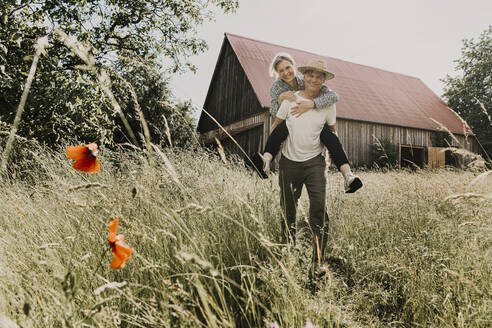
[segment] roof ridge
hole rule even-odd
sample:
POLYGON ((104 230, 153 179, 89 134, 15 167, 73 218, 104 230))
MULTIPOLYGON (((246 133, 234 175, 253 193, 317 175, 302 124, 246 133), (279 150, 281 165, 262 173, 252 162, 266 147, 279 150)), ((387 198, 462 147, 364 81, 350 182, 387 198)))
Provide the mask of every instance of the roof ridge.
POLYGON ((297 51, 301 51, 305 53, 309 53, 318 56, 330 58, 336 60, 343 62, 350 63, 350 64, 362 66, 377 70, 399 75, 422 81, 420 78, 406 74, 401 73, 392 71, 385 69, 358 63, 333 57, 329 56, 323 55, 309 51, 302 50, 298 48, 295 48, 281 45, 266 41, 264 41, 236 34, 225 32, 225 37, 231 36, 249 40, 278 47, 280 47, 297 51))

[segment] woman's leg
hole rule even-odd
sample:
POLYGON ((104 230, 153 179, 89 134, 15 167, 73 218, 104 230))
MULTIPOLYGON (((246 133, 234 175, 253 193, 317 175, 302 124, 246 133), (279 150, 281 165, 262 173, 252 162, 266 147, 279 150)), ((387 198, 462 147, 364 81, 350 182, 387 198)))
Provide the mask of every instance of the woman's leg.
POLYGON ((263 162, 263 168, 262 168, 264 172, 268 172, 270 168, 270 164, 273 159, 279 151, 280 147, 282 143, 287 137, 289 133, 285 120, 275 127, 267 140, 263 155, 259 154, 263 162))
POLYGON ((286 123, 285 119, 283 122, 278 125, 277 126, 271 133, 267 141, 264 151, 264 153, 270 153, 274 158, 279 151, 280 147, 280 146, 286 139, 288 137, 289 133, 286 123))
POLYGON ((341 143, 337 135, 333 133, 327 124, 325 124, 320 134, 321 142, 325 145, 329 152, 331 158, 334 162, 337 168, 343 173, 342 169, 346 169, 346 163, 348 166, 348 171, 350 171, 349 161, 341 143))
POLYGON ((332 159, 337 167, 344 177, 345 181, 345 193, 352 193, 362 187, 362 182, 359 177, 354 175, 351 171, 350 165, 347 156, 339 139, 338 136, 333 133, 327 124, 325 124, 320 134, 320 138, 322 143, 326 146, 330 154, 331 159, 332 159))

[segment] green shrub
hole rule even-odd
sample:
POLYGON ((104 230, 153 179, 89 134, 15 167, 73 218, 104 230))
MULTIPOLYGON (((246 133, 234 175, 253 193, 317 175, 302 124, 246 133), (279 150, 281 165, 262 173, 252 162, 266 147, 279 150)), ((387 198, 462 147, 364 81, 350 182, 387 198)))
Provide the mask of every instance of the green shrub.
POLYGON ((373 166, 391 168, 396 166, 398 162, 397 156, 398 156, 397 146, 393 144, 389 138, 385 138, 379 139, 375 138, 375 142, 370 146, 370 152, 372 160, 373 166))

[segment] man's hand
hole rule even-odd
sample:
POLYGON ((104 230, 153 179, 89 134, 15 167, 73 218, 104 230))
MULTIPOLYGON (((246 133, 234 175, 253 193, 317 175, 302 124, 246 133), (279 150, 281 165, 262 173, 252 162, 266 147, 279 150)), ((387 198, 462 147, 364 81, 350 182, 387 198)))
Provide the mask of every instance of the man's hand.
POLYGON ((338 134, 336 129, 336 125, 330 125, 328 126, 332 133, 336 135, 338 138, 338 134))
POLYGON ((295 102, 296 100, 295 92, 293 91, 284 91, 278 98, 278 104, 280 104, 285 100, 287 100, 291 102, 295 102))
POLYGON ((312 100, 308 100, 306 101, 298 101, 296 106, 292 107, 291 112, 295 117, 298 117, 309 110, 314 108, 314 103, 312 100))
POLYGON ((283 122, 283 120, 277 117, 275 117, 274 121, 271 127, 271 131, 273 132, 273 131, 277 126, 283 122))

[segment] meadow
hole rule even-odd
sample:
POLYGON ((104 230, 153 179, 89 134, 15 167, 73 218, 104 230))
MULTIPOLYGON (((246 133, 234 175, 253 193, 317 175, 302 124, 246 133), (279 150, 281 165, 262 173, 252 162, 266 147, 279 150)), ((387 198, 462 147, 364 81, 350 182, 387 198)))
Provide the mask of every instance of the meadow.
MULTIPOLYGON (((151 158, 142 151, 133 149, 100 150, 101 172, 90 175, 73 170, 62 148, 58 153, 33 144, 11 164, 11 177, 1 177, 0 204, 0 326, 23 327, 272 327, 303 327, 309 318, 317 327, 490 327, 492 323, 492 232, 492 174, 451 169, 406 171, 400 170, 358 171, 365 184, 356 194, 344 194, 341 175, 333 170, 327 172, 327 206, 330 217, 330 238, 327 251, 328 274, 313 283, 307 276, 311 253, 309 235, 302 236, 296 246, 280 244, 281 211, 279 204, 277 175, 263 181, 237 161, 222 162, 217 156, 205 150, 192 151, 155 148, 151 158), (113 257, 107 241, 109 221, 120 218, 119 232, 135 251, 124 267, 113 271, 109 265, 113 257)), ((305 190, 299 207, 298 220, 307 220, 308 202, 305 190)))

